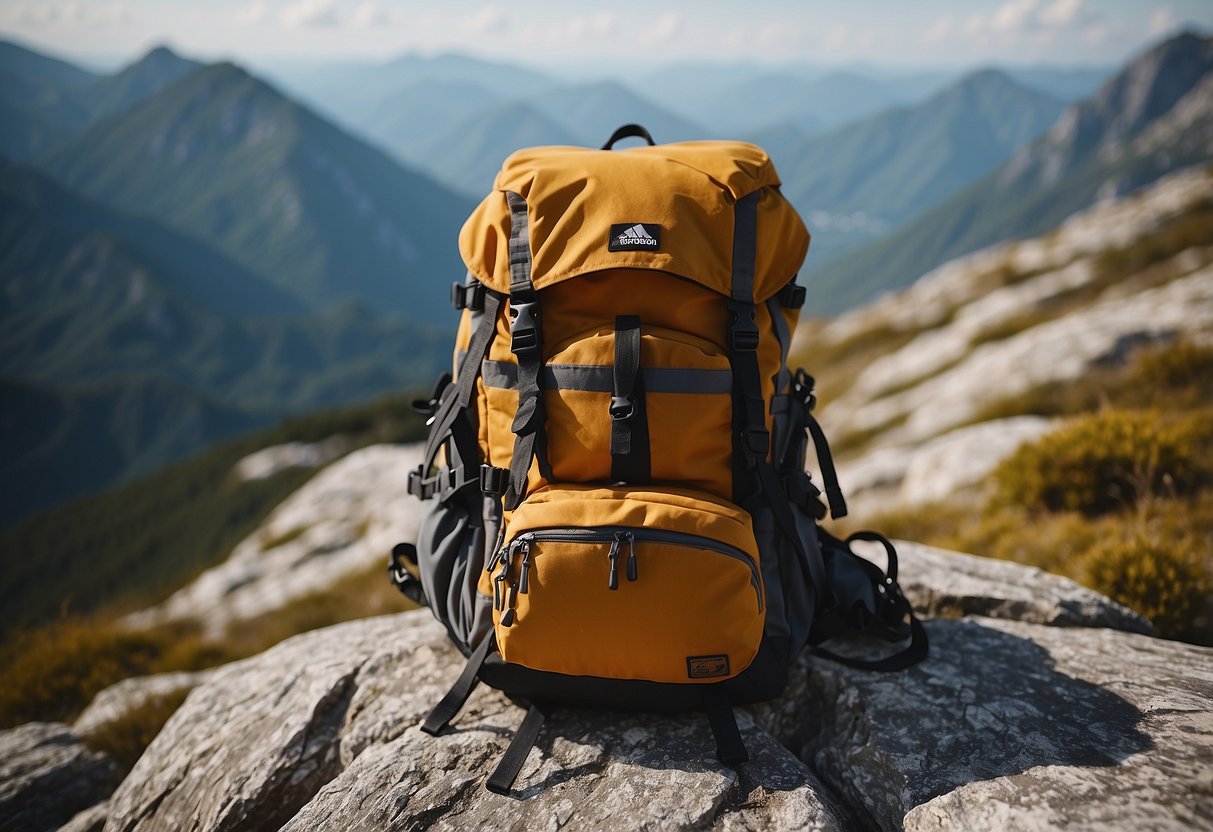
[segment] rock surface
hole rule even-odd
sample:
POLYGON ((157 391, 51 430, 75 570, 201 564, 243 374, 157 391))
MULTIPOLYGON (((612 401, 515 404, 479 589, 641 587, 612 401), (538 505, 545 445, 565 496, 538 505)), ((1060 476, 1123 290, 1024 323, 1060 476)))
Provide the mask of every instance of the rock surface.
POLYGON ((121 721, 132 713, 156 701, 182 696, 200 684, 212 675, 211 671, 177 672, 125 679, 99 692, 72 725, 72 731, 81 736, 89 736, 109 726, 121 721))
MULTIPOLYGON (((482 787, 524 714, 497 691, 477 689, 451 731, 433 739, 416 726, 461 670, 462 659, 426 610, 362 620, 297 636, 256 657, 218 668, 198 684, 115 792, 106 780, 68 806, 61 790, 82 782, 28 776, 39 764, 8 764, 0 791, 63 810, 49 828, 68 821, 73 832, 153 830, 351 830, 392 828, 911 829, 1055 828, 1144 829, 1197 828, 1213 822, 1213 651, 1127 632, 1149 626, 1131 612, 1064 579, 1022 566, 898 542, 904 587, 919 607, 950 617, 928 622, 933 651, 927 663, 897 674, 864 673, 807 656, 794 666, 786 695, 738 714, 752 761, 735 771, 718 764, 704 717, 556 710, 506 798, 482 787)), ((66 727, 33 725, 4 734, 4 759, 31 760, 57 742, 76 754, 87 754, 66 727)), ((154 677, 104 691, 86 714, 113 714, 122 701, 179 680, 154 677)))
POLYGON ((1038 438, 1053 429, 1056 421, 1038 416, 1022 416, 988 421, 955 429, 924 443, 880 447, 842 466, 841 480, 845 487, 848 501, 862 507, 861 513, 868 514, 897 505, 917 505, 942 500, 980 483, 1004 459, 1025 443, 1038 438))
MULTIPOLYGON (((908 541, 896 541, 900 569, 899 584, 918 613, 927 617, 953 617, 972 615, 1056 626, 1109 628, 1144 634, 1153 632, 1150 622, 1120 604, 1069 579, 1021 564, 953 552, 908 541)), ((874 561, 883 564, 879 556, 874 561)))
POLYGON ((73 818, 75 814, 105 800, 121 778, 120 768, 106 755, 89 750, 66 725, 54 723, 31 723, 0 733, 0 830, 7 832, 39 832, 56 829, 73 818))
POLYGON ((1106 629, 1077 630, 990 619, 929 621, 932 655, 928 661, 903 673, 885 675, 852 670, 824 661, 808 659, 800 663, 787 696, 758 710, 759 719, 810 764, 853 810, 862 809, 867 826, 889 830, 1051 829, 1186 830, 1211 827, 1213 817, 1213 650, 1106 629))
POLYGON ((843 829, 844 825, 808 768, 751 721, 742 721, 752 760, 740 774, 718 764, 706 720, 694 716, 614 715, 557 711, 519 775, 514 798, 491 794, 482 787, 523 713, 497 692, 478 689, 452 731, 436 739, 421 733, 416 725, 461 670, 462 661, 430 614, 422 611, 355 622, 295 637, 262 655, 226 667, 193 693, 156 739, 111 800, 107 830, 216 830, 285 827, 298 830, 397 828, 557 828, 571 822, 578 827, 687 827, 843 829))
POLYGON ((197 619, 210 635, 219 638, 230 622, 254 618, 328 587, 341 577, 384 563, 395 543, 416 538, 420 502, 407 493, 407 475, 419 462, 421 446, 374 445, 354 452, 325 468, 278 507, 256 532, 240 543, 226 561, 208 570, 161 604, 125 618, 127 626, 147 629, 174 620, 197 619))

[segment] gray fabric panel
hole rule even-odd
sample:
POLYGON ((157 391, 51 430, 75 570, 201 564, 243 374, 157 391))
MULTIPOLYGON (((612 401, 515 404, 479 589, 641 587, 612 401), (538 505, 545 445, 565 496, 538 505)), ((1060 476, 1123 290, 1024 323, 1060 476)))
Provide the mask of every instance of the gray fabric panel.
MULTIPOLYGON (((732 373, 726 369, 709 369, 648 367, 642 368, 646 393, 726 394, 732 392, 732 373)), ((557 364, 544 367, 541 374, 541 384, 544 389, 574 390, 609 393, 613 391, 613 367, 609 365, 585 365, 557 364)), ((482 377, 487 387, 513 389, 517 383, 517 366, 508 362, 485 361, 482 365, 482 377)))
POLYGON ((506 195, 511 215, 511 227, 508 247, 511 272, 511 295, 516 295, 521 292, 533 291, 531 276, 532 267, 527 206, 525 199, 516 193, 507 191, 506 195))
POLYGON ((754 303, 754 293, 753 289, 755 265, 756 233, 756 207, 762 191, 755 191, 737 201, 734 208, 735 218, 733 249, 732 282, 731 292, 734 300, 750 303, 754 303))
POLYGON ((777 298, 773 296, 767 302, 768 310, 772 319, 773 326, 781 351, 779 370, 774 377, 776 395, 785 393, 791 381, 791 376, 787 365, 791 336, 786 319, 777 298))

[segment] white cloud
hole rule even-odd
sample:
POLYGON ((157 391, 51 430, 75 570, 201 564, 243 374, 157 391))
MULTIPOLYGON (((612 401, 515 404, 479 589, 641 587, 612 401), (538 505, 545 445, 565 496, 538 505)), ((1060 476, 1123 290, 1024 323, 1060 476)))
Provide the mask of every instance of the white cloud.
POLYGON ((67 3, 25 3, 15 6, 10 16, 19 23, 34 28, 65 24, 97 28, 131 23, 134 19, 130 9, 125 2, 113 2, 86 5, 78 2, 67 3))
POLYGON ((654 21, 651 25, 646 27, 646 40, 656 43, 665 42, 673 39, 682 26, 682 20, 679 14, 671 11, 663 14, 654 21))
POLYGON ((371 28, 392 24, 392 17, 389 11, 375 2, 362 2, 355 10, 351 18, 352 25, 361 28, 371 28))
POLYGON ((925 42, 932 43, 946 40, 953 35, 957 27, 956 22, 951 14, 944 14, 936 20, 922 32, 921 39, 925 42))
POLYGON ((510 19, 500 7, 494 6, 486 6, 480 8, 473 14, 465 19, 464 24, 466 28, 474 32, 485 34, 497 34, 507 31, 510 27, 510 19))
POLYGON ((286 26, 293 28, 329 28, 339 26, 341 22, 338 12, 337 5, 333 0, 299 0, 282 10, 281 19, 286 26))
POLYGON ((1156 36, 1169 32, 1177 26, 1178 21, 1171 7, 1167 6, 1163 6, 1154 10, 1151 14, 1148 26, 1148 31, 1151 37, 1156 36))
POLYGON ((964 33, 971 36, 987 32, 1011 41, 1029 37, 1039 41, 1050 41, 1061 35, 1078 35, 1089 41, 1103 39, 1107 34, 1104 14, 1090 6, 1087 0, 1007 0, 988 16, 977 14, 968 18, 963 28, 964 33))
POLYGON ((270 16, 270 8, 266 3, 258 1, 243 6, 235 12, 234 17, 237 24, 245 26, 254 26, 266 22, 270 16))

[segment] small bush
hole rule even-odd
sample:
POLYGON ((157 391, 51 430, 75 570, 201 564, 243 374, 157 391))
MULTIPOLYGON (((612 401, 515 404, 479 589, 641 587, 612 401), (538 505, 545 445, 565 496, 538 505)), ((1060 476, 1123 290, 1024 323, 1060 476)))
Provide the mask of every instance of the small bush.
POLYGON ((1193 546, 1160 542, 1143 534, 1125 539, 1112 539, 1096 546, 1088 555, 1085 562, 1088 585, 1150 619, 1159 635, 1173 637, 1185 635, 1211 589, 1207 568, 1193 546))
POLYGON ((1051 511, 1073 510, 1091 516, 1138 504, 1153 497, 1191 493, 1202 479, 1193 460, 1195 429, 1190 424, 1165 425, 1157 414, 1108 411, 1080 418, 1069 425, 1019 449, 996 469, 994 476, 999 500, 1007 504, 1051 511))
POLYGON ((151 672, 173 637, 168 632, 129 632, 93 619, 67 618, 42 627, 23 636, 7 648, 4 656, 5 682, 0 688, 0 726, 9 727, 33 720, 68 721, 79 713, 98 691, 123 679, 151 672))

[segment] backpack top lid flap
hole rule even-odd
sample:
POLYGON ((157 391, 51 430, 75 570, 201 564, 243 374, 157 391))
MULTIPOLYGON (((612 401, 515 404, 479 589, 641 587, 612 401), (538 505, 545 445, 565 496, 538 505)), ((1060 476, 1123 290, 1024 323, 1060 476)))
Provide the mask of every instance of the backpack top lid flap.
POLYGON ((674 273, 727 296, 731 294, 735 201, 759 190, 753 301, 762 302, 777 292, 799 271, 808 250, 809 234, 797 212, 778 190, 779 178, 765 151, 744 142, 701 141, 612 150, 596 150, 572 147, 544 147, 521 150, 508 157, 496 179, 494 192, 482 201, 462 228, 459 243, 464 262, 473 276, 495 291, 508 293, 510 280, 509 256, 510 212, 505 192, 515 192, 527 201, 533 280, 538 290, 584 273, 620 268, 648 269, 674 273))

